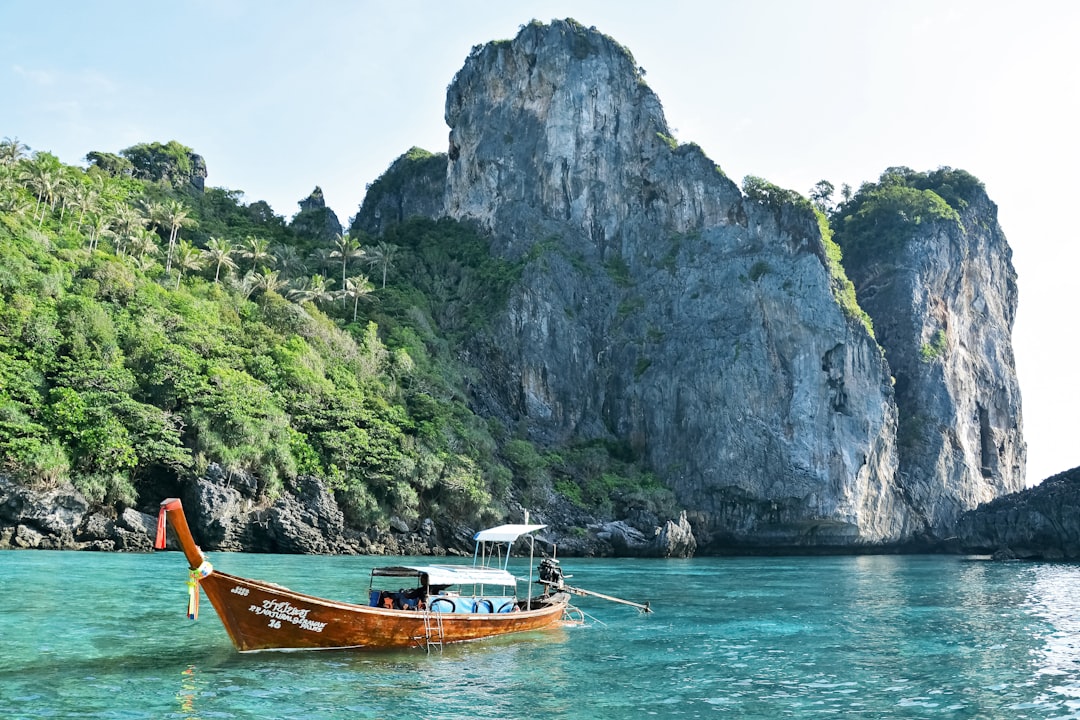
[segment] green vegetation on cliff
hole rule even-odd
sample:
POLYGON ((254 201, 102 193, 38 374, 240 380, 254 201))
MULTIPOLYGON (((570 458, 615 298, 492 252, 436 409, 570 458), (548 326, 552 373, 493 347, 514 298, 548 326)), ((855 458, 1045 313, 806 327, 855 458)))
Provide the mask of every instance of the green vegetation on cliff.
POLYGON ((877 183, 864 183, 851 199, 840 204, 832 218, 832 224, 836 231, 836 239, 849 259, 860 266, 876 262, 891 262, 918 227, 931 223, 956 223, 960 221, 960 214, 983 189, 981 182, 966 171, 944 167, 931 172, 917 172, 905 166, 886 169, 877 183))
POLYGON ((824 212, 797 192, 779 187, 758 176, 745 176, 743 183, 743 192, 749 200, 769 208, 777 214, 779 222, 787 214, 794 215, 816 224, 822 241, 823 261, 829 274, 833 296, 839 306, 848 317, 862 324, 870 334, 874 335, 873 325, 869 316, 858 304, 853 283, 848 277, 842 263, 843 254, 840 246, 834 240, 834 233, 824 212))
MULTIPOLYGON (((352 523, 362 526, 426 517, 475 522, 502 516, 511 498, 540 499, 556 485, 584 487, 593 507, 610 507, 611 497, 592 499, 583 473, 595 473, 625 501, 668 505, 670 494, 641 479, 632 465, 604 450, 541 454, 498 423, 475 416, 468 407, 461 345, 500 309, 520 268, 490 257, 485 239, 461 223, 415 219, 393 226, 377 241, 360 233, 327 239, 297 231, 261 201, 245 204, 238 191, 177 183, 174 169, 148 178, 133 170, 139 153, 90 153, 88 169, 66 166, 52 156, 7 139, 0 146, 0 471, 39 486, 70 480, 95 503, 149 506, 212 463, 256 477, 263 498, 289 491, 289 479, 304 473, 326 479, 352 523)), ((141 145, 148 153, 193 155, 178 143, 141 145)))
MULTIPOLYGON (((440 327, 426 313, 448 314, 455 297, 405 305, 388 292, 384 309, 377 290, 361 273, 367 239, 326 246, 293 234, 263 203, 242 204, 239 193, 218 189, 199 193, 125 175, 63 166, 45 152, 24 158, 22 149, 6 156, 0 177, 0 444, 5 471, 30 482, 49 483, 69 478, 95 502, 132 504, 215 461, 231 472, 252 473, 268 497, 284 491, 283 480, 305 472, 327 478, 354 522, 377 523, 394 513, 405 518, 444 511, 462 519, 497 513, 507 489, 485 422, 473 416, 444 378, 417 327, 440 327), (388 318, 392 338, 380 338, 374 315, 388 318), (343 274, 344 293, 333 284, 343 274)), ((482 244, 461 225, 436 223, 401 231, 398 267, 441 262, 440 243, 474 248, 482 244)), ((476 292, 462 322, 481 323, 492 306, 476 292)), ((483 284, 470 270, 458 269, 458 284, 483 284)), ((393 291, 408 296, 408 285, 393 291)))

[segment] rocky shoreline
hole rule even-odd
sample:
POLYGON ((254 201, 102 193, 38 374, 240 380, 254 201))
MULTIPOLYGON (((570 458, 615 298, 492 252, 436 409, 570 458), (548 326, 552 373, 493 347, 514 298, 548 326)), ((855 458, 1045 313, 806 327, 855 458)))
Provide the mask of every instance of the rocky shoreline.
POLYGON ((999 559, 1066 560, 1080 559, 1080 466, 1046 479, 1041 484, 1023 491, 1000 497, 964 514, 958 522, 957 538, 962 549, 967 553, 990 554, 999 559))
MULTIPOLYGON (((193 532, 205 550, 266 553, 317 554, 416 555, 471 555, 475 528, 447 524, 428 517, 411 524, 394 517, 386 528, 359 529, 349 526, 332 493, 318 478, 303 476, 292 483, 289 491, 271 503, 256 498, 256 484, 228 476, 213 463, 203 477, 195 479, 180 492, 193 532)), ((931 545, 861 548, 860 552, 937 552, 988 555, 1000 560, 1080 560, 1080 466, 1052 477, 1035 487, 1001 497, 961 515, 954 537, 931 545)), ((48 489, 32 489, 0 475, 0 549, 33 549, 150 552, 157 522, 154 508, 95 508, 75 488, 66 485, 48 489)), ((557 547, 560 556, 693 558, 698 546, 686 515, 662 523, 652 517, 597 520, 564 503, 532 517, 550 527, 539 536, 542 545, 557 547)), ((838 548, 801 549, 801 554, 834 554, 838 548)), ((783 548, 759 548, 757 552, 782 553, 783 548)), ((737 548, 738 554, 755 554, 754 548, 737 548)))
MULTIPOLYGON (((204 475, 183 486, 180 493, 193 533, 204 550, 292 554, 443 555, 472 555, 474 528, 424 518, 412 524, 392 517, 387 528, 358 529, 348 524, 332 493, 318 477, 302 476, 293 481, 287 491, 271 503, 257 497, 255 484, 228 475, 213 463, 204 475)), ((30 488, 0 475, 0 549, 36 549, 147 552, 152 549, 156 526, 156 507, 114 509, 93 506, 70 484, 46 489, 30 488)), ((535 514, 533 520, 550 525, 539 537, 543 544, 556 546, 560 555, 588 557, 693 557, 697 544, 685 514, 662 523, 651 517, 617 520, 600 520, 576 513, 572 507, 558 507, 545 515, 535 514)))

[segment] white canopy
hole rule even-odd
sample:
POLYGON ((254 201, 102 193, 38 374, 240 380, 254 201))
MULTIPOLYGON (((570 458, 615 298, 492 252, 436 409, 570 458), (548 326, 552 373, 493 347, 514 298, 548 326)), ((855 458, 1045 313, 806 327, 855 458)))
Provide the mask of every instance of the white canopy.
POLYGON ((516 586, 516 579, 514 575, 505 570, 488 567, 432 565, 428 566, 401 566, 375 569, 372 574, 379 576, 417 577, 426 575, 428 585, 471 585, 475 584, 488 585, 516 586))
POLYGON ((520 536, 546 527, 546 525, 507 524, 480 531, 474 535, 474 540, 481 542, 513 542, 520 536))

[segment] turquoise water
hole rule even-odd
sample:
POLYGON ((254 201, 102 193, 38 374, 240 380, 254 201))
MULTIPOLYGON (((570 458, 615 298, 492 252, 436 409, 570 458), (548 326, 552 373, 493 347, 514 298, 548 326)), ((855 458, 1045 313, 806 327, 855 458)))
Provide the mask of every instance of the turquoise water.
MULTIPOLYGON (((564 559, 563 564, 579 586, 653 603, 654 615, 597 600, 576 601, 597 622, 509 639, 448 647, 441 655, 415 651, 375 654, 337 652, 237 654, 205 598, 198 622, 186 620, 186 566, 180 554, 133 555, 30 551, 0 551, 0 718, 536 718, 726 717, 739 718, 1080 718, 1080 565, 994 563, 951 557, 730 558, 665 561, 564 559)), ((210 559, 223 570, 279 582, 298 590, 342 598, 364 598, 369 568, 387 558, 266 556, 215 553, 210 559)))

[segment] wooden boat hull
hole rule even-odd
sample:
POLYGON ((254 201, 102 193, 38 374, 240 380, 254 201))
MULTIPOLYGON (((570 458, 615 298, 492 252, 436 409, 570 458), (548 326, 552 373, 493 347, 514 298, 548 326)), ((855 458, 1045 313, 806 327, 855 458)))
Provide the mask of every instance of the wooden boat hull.
POLYGON ((162 503, 192 570, 209 572, 197 582, 212 604, 235 647, 242 652, 269 650, 424 648, 434 644, 461 642, 547 628, 561 623, 569 602, 569 594, 560 592, 535 598, 531 609, 500 613, 445 613, 417 610, 394 610, 329 600, 296 592, 272 583, 232 575, 209 568, 201 551, 194 543, 179 501, 171 499, 162 503))
POLYGON ((556 594, 540 607, 519 612, 491 614, 479 613, 465 614, 386 609, 331 601, 294 592, 271 584, 215 571, 199 582, 211 602, 236 648, 242 652, 275 649, 390 648, 425 647, 429 644, 460 642, 513 633, 543 629, 562 621, 568 598, 556 594))

